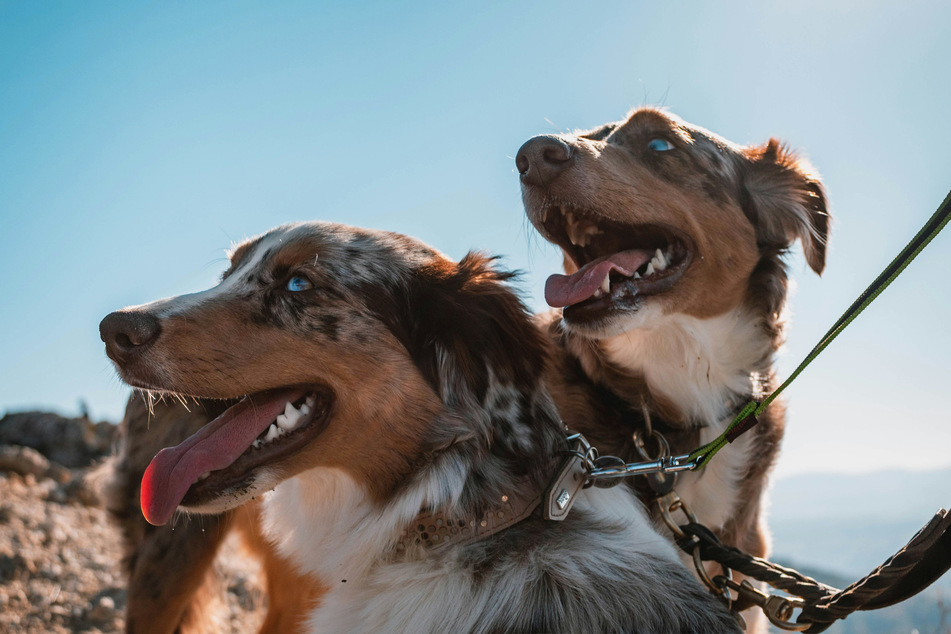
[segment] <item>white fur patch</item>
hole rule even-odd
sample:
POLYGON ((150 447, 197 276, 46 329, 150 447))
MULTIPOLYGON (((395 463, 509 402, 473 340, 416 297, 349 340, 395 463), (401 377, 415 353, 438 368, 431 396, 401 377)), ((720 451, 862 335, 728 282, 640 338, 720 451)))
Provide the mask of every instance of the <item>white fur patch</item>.
MULTIPOLYGON (((645 326, 601 342, 611 362, 644 377, 651 391, 668 399, 688 416, 690 425, 700 427, 700 445, 709 442, 721 434, 742 402, 735 401, 735 395, 755 392, 760 388, 761 372, 765 372, 771 357, 771 340, 758 321, 740 309, 706 320, 678 314, 664 317, 660 326, 645 326)), ((716 528, 722 527, 733 515, 739 483, 745 472, 751 438, 741 437, 721 451, 716 458, 700 472, 682 473, 678 480, 677 491, 703 524, 716 528)))
POLYGON ((398 540, 403 530, 423 508, 432 507, 454 508, 463 488, 465 475, 462 469, 446 465, 435 470, 436 474, 422 479, 382 509, 370 502, 364 488, 349 475, 340 469, 320 467, 309 470, 283 482, 264 497, 264 528, 280 551, 303 571, 331 582, 359 577, 398 540))
MULTIPOLYGON (((653 528, 640 504, 626 487, 582 490, 573 512, 589 514, 611 530, 591 531, 582 553, 569 545, 541 549, 529 561, 501 569, 489 580, 474 584, 472 567, 451 552, 432 557, 421 551, 406 559, 393 560, 389 551, 405 527, 427 502, 451 504, 463 484, 462 473, 454 474, 442 464, 382 509, 372 504, 360 484, 340 469, 316 468, 283 482, 264 498, 264 530, 283 555, 296 564, 301 572, 316 576, 331 588, 307 619, 308 632, 363 631, 392 632, 473 631, 488 620, 505 618, 506 610, 517 610, 524 592, 540 574, 559 569, 561 575, 582 574, 575 559, 580 556, 588 567, 608 569, 622 560, 643 568, 645 576, 660 562, 677 562, 673 546, 653 528)), ((588 580, 580 576, 577 583, 583 584, 588 580)))
MULTIPOLYGON (((678 477, 677 492, 703 524, 715 529, 721 528, 733 517, 738 499, 738 488, 749 463, 749 452, 753 438, 747 435, 739 438, 722 449, 712 461, 699 472, 684 472, 678 477)), ((721 434, 726 425, 733 419, 731 415, 718 423, 702 430, 700 436, 700 445, 711 441, 721 434)))
POLYGON ((646 325, 603 340, 601 344, 611 363, 644 377, 651 391, 668 399, 698 426, 715 424, 738 404, 730 402, 733 395, 749 393, 751 386, 751 371, 765 371, 764 362, 770 361, 771 341, 759 322, 741 308, 712 318, 700 319, 684 315, 670 315, 651 322, 659 325, 646 325))
MULTIPOLYGON (((452 556, 415 559, 395 562, 379 559, 376 564, 365 568, 366 575, 348 577, 346 585, 335 578, 331 580, 332 591, 322 600, 320 608, 312 613, 308 622, 309 630, 315 632, 412 632, 477 631, 481 622, 502 616, 531 584, 538 570, 572 565, 564 560, 564 553, 540 552, 533 566, 511 567, 494 577, 491 583, 472 583, 473 571, 462 561, 452 556)), ((613 525, 624 526, 622 531, 593 531, 584 556, 587 561, 602 558, 636 561, 643 557, 647 567, 649 558, 670 561, 678 560, 672 546, 652 528, 640 505, 624 486, 607 490, 590 488, 581 493, 574 512, 588 510, 613 525)), ((324 553, 324 547, 316 544, 321 541, 333 548, 343 546, 321 532, 320 527, 308 527, 314 541, 309 553, 299 552, 295 555, 310 557, 313 552, 324 553)), ((366 542, 363 546, 380 558, 382 542, 366 542)))

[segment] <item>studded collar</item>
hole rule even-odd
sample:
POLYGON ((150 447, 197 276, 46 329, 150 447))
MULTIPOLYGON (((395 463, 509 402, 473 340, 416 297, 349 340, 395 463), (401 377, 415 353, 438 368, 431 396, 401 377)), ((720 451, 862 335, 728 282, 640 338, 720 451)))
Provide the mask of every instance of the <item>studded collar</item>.
MULTIPOLYGON (((519 523, 530 516, 541 506, 541 517, 546 520, 560 521, 564 520, 586 482, 590 464, 590 446, 581 434, 574 434, 567 437, 569 449, 565 458, 545 489, 524 495, 516 493, 503 494, 497 502, 479 518, 468 518, 459 514, 452 514, 438 510, 420 513, 404 530, 393 549, 398 556, 406 556, 415 549, 467 544, 487 537, 519 523)), ((513 489, 517 491, 530 491, 534 488, 529 479, 519 479, 513 489)))

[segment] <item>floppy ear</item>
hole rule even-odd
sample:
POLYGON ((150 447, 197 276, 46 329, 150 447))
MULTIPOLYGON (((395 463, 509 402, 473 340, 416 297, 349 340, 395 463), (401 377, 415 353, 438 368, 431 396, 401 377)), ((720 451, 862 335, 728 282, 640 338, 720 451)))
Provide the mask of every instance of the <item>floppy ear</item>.
POLYGON ((818 176, 807 160, 801 159, 775 139, 770 139, 765 145, 747 148, 745 153, 748 160, 743 180, 741 200, 744 212, 755 227, 760 248, 786 249, 797 239, 801 240, 807 263, 817 274, 821 274, 825 266, 826 248, 830 221, 825 190, 818 176))
POLYGON ((515 274, 493 269, 493 259, 471 251, 458 263, 440 259, 415 270, 409 280, 381 303, 382 297, 375 299, 377 313, 404 346, 423 375, 443 397, 471 393, 479 404, 484 401, 491 378, 525 387, 537 383, 546 348, 539 329, 535 327, 529 312, 512 290, 505 284, 515 274))
POLYGON ((609 123, 587 131, 579 131, 575 132, 575 135, 589 140, 598 141, 604 140, 613 130, 617 128, 618 123, 609 123))

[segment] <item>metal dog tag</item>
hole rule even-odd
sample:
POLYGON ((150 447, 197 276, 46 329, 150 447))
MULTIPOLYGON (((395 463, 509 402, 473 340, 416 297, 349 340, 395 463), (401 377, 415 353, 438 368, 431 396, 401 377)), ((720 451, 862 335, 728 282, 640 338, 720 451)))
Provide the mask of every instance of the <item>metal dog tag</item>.
POLYGON ((579 454, 572 454, 565 461, 552 482, 546 490, 542 502, 543 506, 542 510, 543 518, 547 520, 561 521, 565 518, 576 500, 578 494, 583 487, 587 478, 587 470, 585 466, 585 461, 579 454))

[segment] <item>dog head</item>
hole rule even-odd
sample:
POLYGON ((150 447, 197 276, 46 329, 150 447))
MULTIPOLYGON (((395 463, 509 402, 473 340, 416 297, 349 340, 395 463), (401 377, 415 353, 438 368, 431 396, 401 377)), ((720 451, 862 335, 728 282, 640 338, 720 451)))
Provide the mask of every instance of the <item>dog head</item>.
POLYGON ((422 243, 403 236, 325 223, 285 225, 237 247, 219 285, 206 291, 167 299, 109 314, 100 325, 102 339, 123 380, 136 387, 173 395, 234 400, 235 404, 180 445, 160 451, 147 469, 142 484, 142 508, 149 522, 165 524, 179 505, 192 510, 218 512, 234 507, 305 470, 322 466, 342 469, 363 486, 371 498, 382 504, 398 489, 454 451, 467 451, 475 470, 495 470, 519 478, 545 469, 524 456, 558 425, 553 410, 548 425, 538 423, 539 403, 549 398, 539 382, 537 369, 544 353, 543 342, 517 297, 502 283, 511 276, 493 270, 488 259, 472 253, 457 264, 422 243))
POLYGON ((546 300, 554 307, 563 307, 564 322, 571 331, 596 339, 658 324, 665 316, 677 313, 702 318, 720 315, 746 302, 758 303, 774 326, 785 295, 784 277, 780 288, 756 288, 761 297, 751 298, 751 287, 776 285, 771 281, 757 280, 758 270, 783 268, 778 258, 798 239, 810 268, 821 274, 829 225, 824 189, 810 166, 772 139, 763 146, 741 147, 657 109, 638 109, 625 120, 586 132, 535 137, 523 145, 516 158, 527 216, 542 236, 563 249, 565 275, 553 275, 546 284, 546 300))

